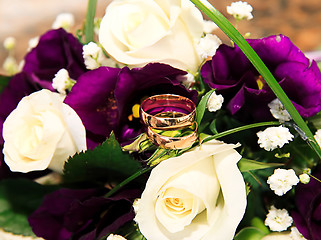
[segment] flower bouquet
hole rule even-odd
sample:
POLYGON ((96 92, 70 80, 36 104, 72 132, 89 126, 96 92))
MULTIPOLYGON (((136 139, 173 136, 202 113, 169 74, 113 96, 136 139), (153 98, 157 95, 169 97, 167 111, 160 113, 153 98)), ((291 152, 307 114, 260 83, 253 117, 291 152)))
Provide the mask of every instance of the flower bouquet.
MULTIPOLYGON (((76 239, 83 240, 105 239, 194 240, 321 239, 321 151, 320 147, 321 75, 317 62, 308 58, 284 35, 267 36, 257 39, 244 38, 223 15, 205 0, 112 0, 102 18, 95 18, 97 0, 89 0, 85 25, 74 34, 68 31, 73 18, 67 14, 58 16, 53 28, 33 41, 22 63, 18 66, 10 54, 4 65, 8 76, 0 76, 1 163, 0 168, 0 229, 12 238, 58 240, 76 239), (225 44, 214 34, 218 27, 232 40, 225 44), (202 13, 208 16, 213 21, 204 21, 202 13)), ((233 2, 227 9, 227 13, 233 15, 238 22, 252 19, 252 7, 245 2, 233 2)), ((4 44, 9 53, 14 50, 14 40, 8 38, 4 44)))

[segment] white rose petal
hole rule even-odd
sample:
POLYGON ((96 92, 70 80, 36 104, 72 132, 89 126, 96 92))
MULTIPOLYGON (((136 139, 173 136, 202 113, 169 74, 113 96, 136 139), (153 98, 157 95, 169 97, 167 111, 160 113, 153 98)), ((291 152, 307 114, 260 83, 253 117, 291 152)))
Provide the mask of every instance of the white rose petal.
POLYGON ((214 112, 219 110, 220 109, 221 109, 224 99, 222 95, 220 94, 218 95, 214 92, 213 92, 208 100, 207 107, 210 112, 214 112))
POLYGON ((267 182, 270 186, 271 190, 273 190, 274 191, 276 195, 281 196, 288 192, 295 184, 296 186, 299 181, 299 179, 296 175, 293 169, 275 169, 273 174, 268 178, 267 182))
POLYGON ((127 0, 114 0, 107 6, 106 13, 101 22, 99 32, 99 41, 110 56, 118 61, 131 67, 140 67, 151 62, 157 62, 166 63, 178 68, 190 71, 195 73, 200 65, 201 60, 196 52, 195 47, 203 33, 204 26, 202 14, 192 3, 187 0, 172 1, 166 0, 152 0, 148 1, 142 0, 133 1, 127 0))
POLYGON ((286 209, 277 209, 273 206, 272 206, 265 220, 265 225, 269 227, 272 230, 270 231, 275 231, 279 232, 284 231, 289 227, 292 225, 293 221, 292 217, 291 217, 286 209))
POLYGON ((227 14, 228 12, 231 16, 232 14, 234 18, 238 20, 244 19, 249 20, 253 18, 253 16, 251 13, 253 10, 252 6, 246 2, 238 1, 239 2, 234 2, 230 5, 232 6, 227 6, 227 14))
POLYGON ((48 167, 56 171, 61 172, 65 161, 71 156, 78 152, 86 150, 86 136, 85 129, 79 117, 73 109, 67 105, 63 103, 63 97, 57 93, 52 92, 48 90, 41 90, 23 98, 19 103, 15 110, 12 111, 3 124, 3 130, 4 146, 3 150, 5 163, 9 166, 11 171, 28 172, 38 170, 43 170, 48 167))
POLYGON ((136 215, 137 213, 139 208, 140 202, 140 200, 142 199, 138 198, 134 200, 133 205, 134 211, 136 215))
POLYGON ((279 127, 271 127, 267 128, 263 131, 259 131, 257 134, 258 138, 258 144, 267 151, 271 151, 277 148, 281 148, 285 145, 283 144, 289 143, 294 137, 290 132, 288 128, 281 126, 277 126, 279 127))
POLYGON ((232 239, 235 233, 237 227, 244 214, 246 206, 246 190, 244 181, 242 175, 236 165, 241 157, 234 148, 238 145, 228 144, 213 140, 206 143, 180 156, 168 159, 157 165, 152 171, 140 200, 139 208, 135 219, 142 234, 148 239, 158 240, 177 239, 181 240, 216 239, 224 240, 232 239))

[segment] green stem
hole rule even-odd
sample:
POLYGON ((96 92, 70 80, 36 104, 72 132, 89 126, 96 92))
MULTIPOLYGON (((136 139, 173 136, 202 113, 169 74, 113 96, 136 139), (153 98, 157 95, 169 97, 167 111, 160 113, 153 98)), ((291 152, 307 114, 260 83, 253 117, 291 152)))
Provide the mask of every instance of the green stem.
POLYGON ((321 160, 321 150, 314 137, 312 133, 305 122, 296 109, 288 97, 282 89, 272 74, 260 58, 253 49, 247 42, 244 38, 224 16, 218 11, 206 0, 189 0, 192 2, 205 14, 213 21, 217 24, 217 25, 243 52, 247 57, 279 99, 287 110, 297 125, 302 131, 305 135, 307 142, 317 154, 321 160))
POLYGON ((85 38, 85 42, 86 44, 94 40, 94 19, 96 11, 97 0, 88 0, 87 12, 86 17, 84 29, 85 38))
POLYGON ((147 172, 151 170, 152 168, 150 167, 148 168, 146 168, 139 171, 135 173, 117 185, 108 192, 105 196, 107 198, 111 196, 120 189, 138 177, 147 172))
POLYGON ((208 137, 203 140, 203 142, 206 142, 211 140, 216 139, 232 134, 242 131, 254 128, 265 126, 271 126, 280 125, 280 122, 272 121, 268 122, 262 122, 246 125, 239 127, 235 128, 222 132, 219 133, 212 136, 208 137))

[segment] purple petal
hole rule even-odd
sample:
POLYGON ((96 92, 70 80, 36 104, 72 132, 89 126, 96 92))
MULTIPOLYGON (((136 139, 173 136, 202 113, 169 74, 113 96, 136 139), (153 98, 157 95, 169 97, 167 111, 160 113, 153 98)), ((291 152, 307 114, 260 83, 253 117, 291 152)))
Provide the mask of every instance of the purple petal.
MULTIPOLYGON (((238 46, 232 47, 221 45, 211 60, 204 64, 201 69, 201 73, 204 80, 211 88, 217 89, 217 92, 223 95, 225 103, 223 107, 227 106, 228 110, 233 114, 237 113, 237 117, 247 121, 258 121, 272 119, 272 116, 267 105, 270 102, 276 97, 272 91, 253 66, 249 62, 238 46), (244 98, 241 99, 240 89, 244 87, 244 98), (244 103, 241 107, 239 103, 244 103)), ((304 117, 310 117, 321 111, 321 74, 315 62, 310 63, 309 59, 284 35, 280 35, 259 39, 249 39, 248 42, 262 59, 291 100, 299 112, 304 117)))
POLYGON ((177 79, 178 76, 187 74, 184 71, 177 69, 165 64, 155 63, 151 63, 142 68, 133 68, 135 69, 123 68, 120 73, 118 81, 115 90, 115 96, 117 103, 119 118, 119 122, 115 130, 115 134, 118 140, 122 143, 127 143, 131 141, 142 132, 143 127, 139 119, 134 120, 132 121, 128 120, 128 116, 132 113, 132 106, 135 104, 140 104, 146 97, 158 94, 165 94, 165 93, 181 95, 189 98, 196 103, 197 99, 197 92, 186 89, 177 79))
POLYGON ((63 225, 63 217, 64 213, 68 210, 73 201, 80 201, 87 198, 92 195, 97 191, 92 189, 86 190, 81 190, 61 189, 46 196, 42 204, 28 219, 30 225, 33 231, 37 236, 42 237, 48 240, 54 240, 58 239, 62 240, 66 240, 70 238, 73 232, 68 231, 63 225))
POLYGON ((68 71, 71 78, 76 79, 83 73, 86 71, 82 54, 82 44, 71 34, 66 32, 64 29, 60 28, 61 29, 51 30, 40 37, 38 45, 28 53, 25 57, 25 64, 22 70, 28 73, 34 74, 40 79, 51 82, 55 75, 60 69, 64 68, 68 71))
POLYGON ((305 65, 301 63, 295 62, 289 62, 279 65, 274 74, 280 79, 285 78, 280 84, 287 94, 292 101, 296 103, 296 107, 300 114, 304 117, 309 117, 314 115, 321 110, 321 75, 316 63, 313 60, 311 66, 305 65))
POLYGON ((87 144, 93 147, 107 138, 114 127, 118 118, 116 107, 116 102, 113 95, 114 90, 120 70, 117 68, 101 67, 100 68, 90 71, 82 75, 67 96, 64 102, 72 107, 77 113, 82 120, 85 127, 92 142, 87 144))
POLYGON ((272 71, 274 67, 283 62, 287 62, 291 61, 298 62, 308 65, 309 61, 305 56, 302 51, 298 48, 291 42, 289 38, 281 34, 282 35, 275 35, 260 39, 249 39, 248 42, 251 46, 258 54, 262 59, 264 63, 271 67, 272 71))

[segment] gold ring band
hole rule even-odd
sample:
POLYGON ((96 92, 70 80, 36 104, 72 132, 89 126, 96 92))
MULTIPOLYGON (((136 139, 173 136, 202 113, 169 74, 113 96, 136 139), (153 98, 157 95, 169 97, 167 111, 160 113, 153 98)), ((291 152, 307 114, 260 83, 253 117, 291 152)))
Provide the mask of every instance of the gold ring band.
POLYGON ((152 142, 162 148, 171 149, 183 149, 191 146, 197 139, 197 127, 198 127, 196 122, 194 122, 195 126, 195 128, 192 133, 186 136, 180 137, 172 137, 164 136, 155 132, 151 127, 147 127, 147 135, 152 142))
POLYGON ((143 122, 149 127, 155 129, 166 130, 183 128, 192 125, 195 119, 195 115, 196 109, 195 105, 193 101, 185 97, 177 95, 171 94, 164 94, 160 95, 155 95, 146 99, 141 103, 140 110, 140 115, 143 122))

